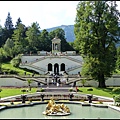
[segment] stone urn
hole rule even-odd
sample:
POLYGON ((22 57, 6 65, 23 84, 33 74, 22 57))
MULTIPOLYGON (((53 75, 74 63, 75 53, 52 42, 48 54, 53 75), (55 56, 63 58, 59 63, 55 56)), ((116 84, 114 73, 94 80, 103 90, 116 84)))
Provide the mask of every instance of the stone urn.
POLYGON ((92 103, 92 97, 94 96, 90 95, 87 95, 87 96, 89 103, 92 103))

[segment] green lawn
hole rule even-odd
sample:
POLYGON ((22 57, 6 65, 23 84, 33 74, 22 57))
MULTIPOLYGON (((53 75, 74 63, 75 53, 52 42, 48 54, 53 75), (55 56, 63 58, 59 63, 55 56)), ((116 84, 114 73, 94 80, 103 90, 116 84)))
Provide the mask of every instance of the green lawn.
MULTIPOLYGON (((27 90, 29 88, 1 88, 2 90, 0 93, 1 98, 10 96, 19 95, 23 94, 23 92, 20 91, 23 89, 27 90)), ((25 95, 26 94, 31 93, 35 93, 37 89, 38 88, 31 88, 33 89, 29 92, 24 92, 25 95)))
POLYGON ((2 63, 2 69, 4 69, 4 71, 10 71, 8 70, 17 71, 19 75, 23 75, 25 71, 27 75, 28 74, 32 74, 32 73, 24 70, 24 69, 13 67, 11 63, 10 65, 9 61, 8 63, 2 63))
MULTIPOLYGON (((109 87, 102 89, 104 88, 100 88, 88 87, 79 87, 78 89, 82 91, 83 92, 77 92, 80 94, 85 93, 86 94, 90 94, 102 96, 114 98, 112 97, 119 94, 120 93, 113 93, 112 91, 113 87, 109 87), (92 91, 87 91, 88 88, 92 88, 94 90, 92 91)), ((23 94, 21 91, 22 89, 26 89, 27 91, 27 88, 1 88, 2 90, 0 93, 1 98, 11 96, 23 94)), ((28 93, 36 93, 37 89, 38 88, 32 88, 31 92, 28 93)), ((26 95, 28 92, 25 92, 26 95)))
POLYGON ((90 94, 102 96, 114 98, 112 97, 119 94, 120 93, 116 93, 112 92, 112 90, 114 87, 101 88, 89 87, 79 87, 78 89, 82 91, 82 92, 79 93, 83 93, 90 94), (94 90, 92 91, 87 91, 88 88, 92 88, 94 90))

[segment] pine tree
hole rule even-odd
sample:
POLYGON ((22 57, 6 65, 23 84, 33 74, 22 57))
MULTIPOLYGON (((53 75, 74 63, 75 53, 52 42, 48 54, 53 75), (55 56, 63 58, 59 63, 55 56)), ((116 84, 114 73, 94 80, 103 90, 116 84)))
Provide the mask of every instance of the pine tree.
POLYGON ((17 28, 20 23, 22 23, 22 22, 20 18, 20 16, 17 20, 15 27, 17 28))
POLYGON ((8 16, 7 17, 4 25, 6 26, 2 29, 2 40, 4 44, 9 37, 11 39, 13 33, 14 27, 13 26, 12 19, 9 12, 8 11, 8 16))
POLYGON ((8 30, 13 29, 13 25, 11 15, 10 17, 10 12, 8 12, 8 15, 6 19, 5 24, 4 24, 6 29, 8 30))

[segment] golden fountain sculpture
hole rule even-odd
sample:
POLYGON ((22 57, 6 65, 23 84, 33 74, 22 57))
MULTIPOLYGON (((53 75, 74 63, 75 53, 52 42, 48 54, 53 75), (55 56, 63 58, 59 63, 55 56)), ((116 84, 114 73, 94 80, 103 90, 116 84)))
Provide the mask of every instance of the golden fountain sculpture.
POLYGON ((56 104, 52 97, 51 97, 46 107, 46 111, 43 112, 44 115, 69 115, 70 114, 70 110, 67 106, 62 103, 63 104, 56 104))

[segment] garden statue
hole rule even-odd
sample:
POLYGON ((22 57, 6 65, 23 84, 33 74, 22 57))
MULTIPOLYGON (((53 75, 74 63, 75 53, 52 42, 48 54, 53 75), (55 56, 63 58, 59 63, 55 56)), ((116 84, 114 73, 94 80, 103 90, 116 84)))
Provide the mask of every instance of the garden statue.
POLYGON ((22 101, 22 103, 25 103, 26 95, 21 95, 22 101))
POLYGON ((72 98, 73 97, 75 96, 73 94, 69 94, 70 100, 71 102, 72 98))
POLYGON ((42 101, 44 101, 44 100, 43 97, 44 99, 44 94, 41 94, 42 101))
POLYGON ((92 103, 92 95, 87 95, 87 96, 89 103, 92 103))

